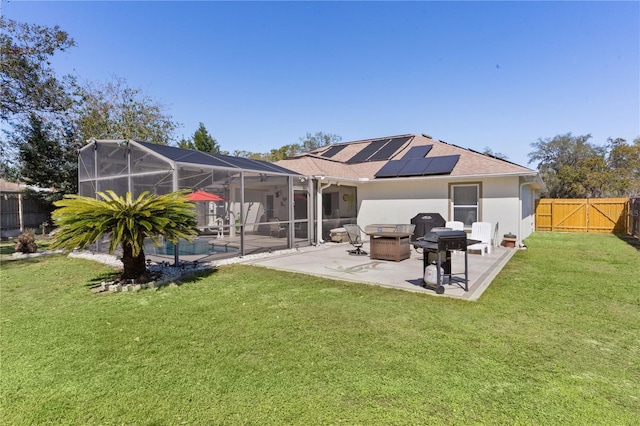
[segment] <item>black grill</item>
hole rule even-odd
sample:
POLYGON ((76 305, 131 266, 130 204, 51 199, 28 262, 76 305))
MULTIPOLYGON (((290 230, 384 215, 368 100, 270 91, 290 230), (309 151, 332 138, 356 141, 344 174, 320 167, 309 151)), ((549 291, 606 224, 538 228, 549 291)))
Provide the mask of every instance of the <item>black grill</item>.
POLYGON ((417 241, 415 245, 418 246, 426 245, 422 248, 427 248, 434 250, 455 250, 466 251, 467 245, 467 236, 466 232, 459 230, 443 230, 441 231, 430 231, 425 234, 421 241, 417 241))
MULTIPOLYGON (((454 276, 464 276, 455 283, 463 284, 463 289, 468 292, 468 269, 467 246, 480 241, 468 239, 465 231, 445 230, 434 230, 424 234, 424 236, 413 242, 414 247, 423 249, 423 266, 422 271, 424 274, 428 265, 433 264, 437 265, 437 284, 434 288, 439 295, 445 291, 443 285, 445 277, 448 277, 449 284, 454 283, 454 276), (464 251, 464 271, 460 273, 452 273, 452 260, 451 255, 452 250, 464 251), (444 271, 444 276, 441 275, 440 268, 444 271)), ((424 280, 422 285, 427 286, 427 284, 424 280)))
POLYGON ((411 219, 411 224, 415 225, 414 233, 411 238, 411 241, 417 241, 419 237, 422 237, 433 228, 444 227, 446 223, 445 219, 441 215, 437 213, 419 213, 411 219))

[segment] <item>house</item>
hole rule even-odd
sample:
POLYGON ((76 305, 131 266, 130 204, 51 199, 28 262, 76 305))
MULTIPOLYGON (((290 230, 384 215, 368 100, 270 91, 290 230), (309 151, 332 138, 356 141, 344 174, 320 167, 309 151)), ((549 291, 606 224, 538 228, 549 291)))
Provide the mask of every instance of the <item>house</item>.
MULTIPOLYGON (((193 260, 238 256, 314 244, 328 239, 330 230, 348 223, 357 223, 363 226, 374 223, 407 223, 420 212, 438 213, 448 220, 462 220, 468 228, 475 221, 491 221, 496 233, 515 233, 522 240, 534 230, 534 199, 544 186, 537 172, 510 162, 469 150, 422 135, 401 135, 336 144, 274 163, 129 140, 93 140, 79 151, 79 194, 94 197, 97 191, 114 190, 119 196, 131 191, 135 197, 145 190, 157 195, 179 190, 203 190, 210 194, 212 201, 197 201, 198 224, 202 238, 181 244, 179 252, 193 260)), ((172 257, 174 247, 152 251, 154 255, 172 257)))
POLYGON ((374 223, 407 223, 419 213, 439 213, 446 220, 461 220, 469 230, 474 221, 491 222, 495 243, 506 233, 516 234, 520 243, 534 231, 535 200, 544 189, 544 184, 538 172, 505 160, 438 140, 426 135, 407 134, 335 144, 277 162, 279 166, 310 177, 318 184, 314 186, 317 200, 315 217, 320 218, 317 233, 327 240, 330 229, 345 223, 357 223, 362 227, 374 223))

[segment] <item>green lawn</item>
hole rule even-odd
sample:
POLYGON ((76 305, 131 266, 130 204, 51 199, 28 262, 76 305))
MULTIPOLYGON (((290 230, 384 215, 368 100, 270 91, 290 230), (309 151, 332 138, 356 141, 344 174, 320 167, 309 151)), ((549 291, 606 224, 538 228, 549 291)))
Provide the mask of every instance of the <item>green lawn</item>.
POLYGON ((162 425, 189 424, 523 424, 640 425, 640 251, 612 235, 536 233, 526 241, 530 249, 517 252, 479 301, 475 303, 236 265, 184 284, 134 293, 92 294, 88 285, 108 275, 111 269, 89 261, 54 256, 22 261, 3 261, 0 272, 1 423, 9 425, 38 424, 162 425))

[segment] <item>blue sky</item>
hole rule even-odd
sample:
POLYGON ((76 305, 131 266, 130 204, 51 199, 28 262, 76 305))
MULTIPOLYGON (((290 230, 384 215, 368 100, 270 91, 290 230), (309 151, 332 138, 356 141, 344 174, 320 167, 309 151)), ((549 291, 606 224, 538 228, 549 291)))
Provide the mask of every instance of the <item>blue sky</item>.
POLYGON ((297 141, 308 132, 336 133, 346 141, 410 133, 427 133, 438 139, 480 151, 487 147, 507 155, 510 160, 527 166, 531 142, 564 133, 591 134, 595 143, 603 144, 608 137, 621 137, 630 141, 640 135, 640 2, 145 2, 46 2, 2 1, 2 14, 8 18, 48 26, 58 25, 75 39, 78 46, 56 57, 53 65, 60 74, 72 73, 85 80, 106 82, 117 75, 166 106, 169 114, 182 125, 176 136, 191 136, 201 121, 225 150, 267 151, 297 141))

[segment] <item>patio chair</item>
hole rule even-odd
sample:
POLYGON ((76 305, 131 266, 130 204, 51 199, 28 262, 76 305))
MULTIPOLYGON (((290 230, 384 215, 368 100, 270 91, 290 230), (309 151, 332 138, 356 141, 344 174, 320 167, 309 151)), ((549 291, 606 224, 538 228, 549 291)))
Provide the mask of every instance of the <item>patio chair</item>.
MULTIPOLYGON (((445 224, 445 228, 449 228, 452 230, 459 231, 463 231, 464 229, 464 223, 461 221, 447 221, 445 224)), ((454 254, 461 254, 462 252, 463 251, 457 250, 452 250, 453 255, 454 254)))
POLYGON ((214 220, 213 224, 209 226, 209 229, 213 232, 217 233, 217 238, 221 238, 224 237, 223 223, 223 219, 219 217, 214 220))
POLYGON ((491 242, 491 231, 492 227, 491 223, 485 222, 474 222, 472 225, 472 231, 469 237, 470 239, 482 241, 478 243, 467 246, 467 250, 480 250, 482 255, 484 255, 485 249, 489 255, 492 251, 491 242))
POLYGON ((223 222, 222 218, 216 218, 211 224, 203 226, 198 226, 199 233, 205 235, 216 234, 217 238, 221 238, 224 236, 223 231, 223 222))
POLYGON ((356 224, 345 224, 343 226, 347 233, 348 238, 350 243, 356 249, 348 251, 350 255, 368 255, 368 253, 361 249, 364 243, 362 237, 363 232, 360 227, 356 224))
POLYGON ((270 237, 274 237, 280 238, 280 233, 284 232, 286 236, 286 228, 281 225, 279 219, 277 218, 272 218, 271 221, 272 222, 270 226, 270 237))
POLYGON ((445 223, 445 227, 447 228, 451 228, 451 230, 464 230, 464 223, 461 221, 448 221, 445 223))

